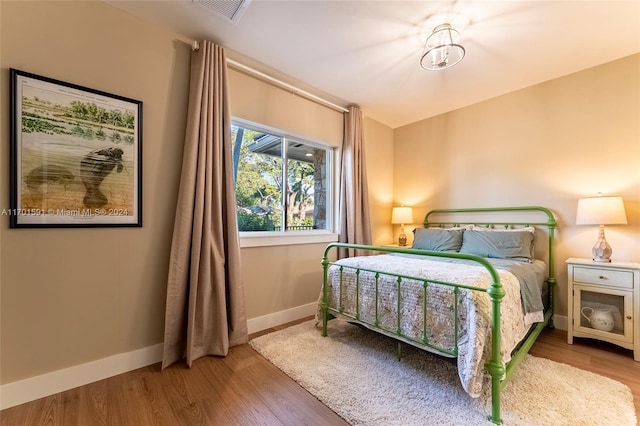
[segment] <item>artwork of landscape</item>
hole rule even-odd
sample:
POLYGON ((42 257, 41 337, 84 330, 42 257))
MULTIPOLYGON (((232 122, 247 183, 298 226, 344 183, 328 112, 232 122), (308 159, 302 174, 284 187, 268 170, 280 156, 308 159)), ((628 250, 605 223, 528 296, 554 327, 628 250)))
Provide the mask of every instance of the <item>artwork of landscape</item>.
POLYGON ((137 213, 138 111, 136 104, 105 96, 100 94, 35 79, 21 77, 18 81, 16 166, 17 178, 17 203, 14 215, 22 216, 17 219, 28 222, 39 223, 44 220, 49 223, 75 224, 84 223, 129 223, 137 213))

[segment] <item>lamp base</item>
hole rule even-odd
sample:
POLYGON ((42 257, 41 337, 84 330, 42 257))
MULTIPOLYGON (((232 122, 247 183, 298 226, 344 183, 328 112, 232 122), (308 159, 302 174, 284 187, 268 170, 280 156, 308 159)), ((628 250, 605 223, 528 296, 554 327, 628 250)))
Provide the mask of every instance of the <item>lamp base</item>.
POLYGON ((592 249, 592 259, 594 262, 607 263, 611 263, 612 248, 608 243, 605 238, 604 230, 604 226, 601 225, 599 231, 598 239, 592 249))
POLYGON ((406 246, 407 244, 407 237, 406 237, 404 228, 404 224, 401 224, 401 227, 398 239, 398 245, 402 247, 406 246))

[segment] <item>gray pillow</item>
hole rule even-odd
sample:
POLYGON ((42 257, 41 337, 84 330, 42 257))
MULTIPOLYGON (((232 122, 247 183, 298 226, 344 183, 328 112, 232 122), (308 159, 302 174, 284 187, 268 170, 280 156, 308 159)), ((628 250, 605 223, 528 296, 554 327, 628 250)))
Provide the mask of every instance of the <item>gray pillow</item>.
POLYGON ((451 229, 444 229, 416 228, 414 231, 414 240, 411 248, 434 251, 451 251, 458 252, 462 245, 464 229, 449 230, 451 229))
POLYGON ((534 233, 526 231, 496 231, 490 232, 471 230, 466 230, 464 233, 462 246, 460 250, 461 253, 473 254, 483 257, 490 258, 511 259, 530 263, 533 261, 532 254, 532 249, 534 238, 534 233))

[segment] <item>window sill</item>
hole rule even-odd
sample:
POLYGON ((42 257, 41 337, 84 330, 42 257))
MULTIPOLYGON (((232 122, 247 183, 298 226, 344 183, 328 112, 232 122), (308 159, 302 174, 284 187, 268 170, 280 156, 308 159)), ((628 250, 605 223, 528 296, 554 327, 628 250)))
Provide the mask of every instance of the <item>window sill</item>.
POLYGON ((255 247, 290 245, 328 243, 338 241, 338 234, 327 231, 290 231, 286 232, 240 232, 240 248, 255 247))

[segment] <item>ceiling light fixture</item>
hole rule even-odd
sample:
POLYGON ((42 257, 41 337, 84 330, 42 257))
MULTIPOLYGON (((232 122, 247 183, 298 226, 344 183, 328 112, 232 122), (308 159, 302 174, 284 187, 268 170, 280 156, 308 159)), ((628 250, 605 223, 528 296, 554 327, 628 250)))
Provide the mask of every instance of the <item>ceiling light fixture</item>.
POLYGON ((444 23, 435 27, 431 35, 427 38, 425 47, 426 51, 420 61, 421 66, 425 69, 434 71, 446 69, 456 64, 462 60, 465 54, 464 47, 456 43, 459 33, 454 29, 448 23, 444 23))

